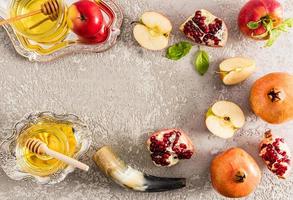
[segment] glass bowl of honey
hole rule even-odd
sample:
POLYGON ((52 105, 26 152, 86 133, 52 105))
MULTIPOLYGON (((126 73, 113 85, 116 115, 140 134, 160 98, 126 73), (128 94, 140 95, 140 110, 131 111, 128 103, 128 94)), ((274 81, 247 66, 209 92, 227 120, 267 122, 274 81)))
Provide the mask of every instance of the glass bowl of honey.
MULTIPOLYGON (((123 20, 123 14, 120 7, 115 0, 91 0, 100 7, 104 20, 105 25, 107 28, 107 38, 103 41, 94 41, 91 43, 85 43, 69 28, 67 19, 68 13, 68 7, 78 0, 57 0, 60 5, 60 9, 58 11, 58 18, 51 18, 42 13, 31 16, 10 24, 3 25, 16 51, 22 56, 29 59, 30 61, 45 62, 49 61, 71 54, 85 52, 92 52, 96 53, 106 51, 115 45, 120 32, 123 20)), ((0 0, 0 19, 6 19, 11 17, 29 13, 39 10, 45 2, 49 0, 0 0)))
MULTIPOLYGON (((53 19, 46 15, 41 12, 37 14, 21 19, 11 24, 16 33, 24 37, 34 41, 38 43, 50 44, 58 42, 63 40, 66 36, 69 30, 67 23, 67 7, 63 0, 57 0, 59 6, 56 14, 56 18, 53 19)), ((10 17, 18 16, 32 12, 40 9, 44 3, 48 2, 48 0, 11 0, 10 9, 9 7, 10 13, 10 17)))
POLYGON ((67 165, 61 161, 47 155, 33 153, 26 148, 25 144, 28 139, 33 138, 41 140, 43 142, 51 149, 70 157, 77 159, 84 155, 90 147, 91 139, 91 133, 87 126, 75 115, 71 114, 64 114, 60 115, 50 112, 41 112, 27 115, 14 126, 12 135, 0 143, 0 164, 6 174, 11 178, 15 180, 27 179, 31 179, 36 182, 43 184, 55 184, 65 179, 68 174, 74 171, 73 167, 67 165))

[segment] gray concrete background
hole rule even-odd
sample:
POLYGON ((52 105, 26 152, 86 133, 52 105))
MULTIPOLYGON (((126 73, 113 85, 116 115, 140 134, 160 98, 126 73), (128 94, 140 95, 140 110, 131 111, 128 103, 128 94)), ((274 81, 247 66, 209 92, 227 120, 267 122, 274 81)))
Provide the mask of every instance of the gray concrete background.
MULTIPOLYGON (((242 147, 254 156, 263 171, 262 182, 253 195, 247 198, 261 200, 272 199, 293 200, 293 174, 288 180, 279 180, 268 171, 257 155, 257 145, 265 129, 270 128, 276 133, 285 137, 291 148, 293 144, 293 122, 277 126, 270 125, 257 118, 252 114, 247 101, 250 87, 256 78, 273 71, 282 71, 293 72, 292 48, 293 44, 293 32, 283 35, 272 48, 263 48, 263 43, 257 43, 242 36, 238 31, 236 20, 240 8, 245 0, 183 0, 179 1, 171 0, 118 0, 124 10, 125 18, 122 34, 116 46, 108 51, 100 54, 79 54, 66 57, 50 63, 31 63, 18 55, 14 50, 4 30, 0 30, 0 131, 8 129, 27 112, 49 110, 61 113, 76 113, 87 123, 94 134, 92 148, 83 161, 92 166, 89 172, 85 173, 77 170, 60 183, 52 186, 41 186, 30 182, 10 180, 0 169, 0 200, 42 199, 47 200, 59 199, 66 200, 104 199, 169 199, 201 199, 205 200, 222 199, 211 187, 208 168, 211 160, 216 153, 229 147, 236 146, 242 147), (197 47, 193 48, 192 52, 182 60, 174 62, 164 58, 164 52, 153 52, 141 49, 133 39, 130 22, 137 19, 143 11, 151 10, 160 11, 169 17, 174 27, 171 43, 185 39, 178 30, 179 24, 197 8, 206 8, 226 21, 230 31, 230 36, 226 47, 217 49, 202 47, 212 56, 212 63, 208 72, 202 77, 195 72, 192 63, 197 47), (171 192, 151 194, 126 191, 117 186, 98 171, 91 158, 96 148, 105 144, 111 144, 130 165, 154 175, 167 176, 181 176, 189 178, 187 188, 171 192), (196 155, 190 160, 181 162, 177 165, 168 169, 156 167, 152 164, 145 146, 145 142, 149 132, 165 127, 180 127, 189 133, 197 149, 196 155), (231 139, 225 140, 212 136, 204 126, 204 115, 208 107, 219 98, 233 101, 240 105, 246 116, 246 126, 231 139), (258 71, 244 83, 231 87, 223 86, 216 73, 219 62, 225 58, 239 55, 248 56, 257 60, 258 71)), ((286 17, 293 16, 293 3, 289 0, 283 0, 286 11, 286 17)), ((5 133, 0 133, 0 139, 5 137, 5 133)))

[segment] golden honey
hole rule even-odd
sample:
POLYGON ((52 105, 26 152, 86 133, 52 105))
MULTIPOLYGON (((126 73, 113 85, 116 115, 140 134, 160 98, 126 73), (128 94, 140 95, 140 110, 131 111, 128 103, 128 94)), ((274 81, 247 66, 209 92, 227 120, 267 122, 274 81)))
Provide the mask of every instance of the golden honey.
POLYGON ((56 159, 46 155, 40 155, 30 152, 25 146, 25 142, 30 138, 35 138, 40 140, 46 144, 51 149, 71 157, 76 153, 77 149, 77 142, 74 134, 74 130, 72 124, 67 122, 58 122, 45 119, 41 119, 37 124, 32 124, 24 130, 22 132, 17 140, 16 150, 16 154, 17 162, 20 167, 23 171, 34 175, 41 176, 47 176, 56 173, 56 172, 65 168, 66 164, 56 159))
MULTIPOLYGON (((25 38, 25 39, 29 39, 39 43, 50 44, 59 42, 63 40, 66 36, 69 30, 68 25, 67 27, 66 7, 62 0, 59 0, 60 7, 58 17, 57 19, 53 21, 49 19, 49 17, 41 13, 19 20, 13 23, 13 27, 16 33, 25 38)), ((33 11, 40 10, 42 4, 43 4, 48 0, 13 0, 10 6, 10 15, 11 17, 29 13, 33 11)))

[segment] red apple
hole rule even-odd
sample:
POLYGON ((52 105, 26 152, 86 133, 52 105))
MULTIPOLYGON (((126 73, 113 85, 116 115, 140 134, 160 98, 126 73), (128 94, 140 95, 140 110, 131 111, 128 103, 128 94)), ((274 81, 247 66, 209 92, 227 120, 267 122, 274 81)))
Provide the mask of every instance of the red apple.
POLYGON ((80 0, 71 5, 68 10, 68 24, 72 31, 79 36, 84 39, 87 38, 95 38, 99 33, 103 27, 104 21, 101 9, 98 4, 90 0, 80 0))
POLYGON ((283 11, 281 4, 275 0, 249 0, 244 6, 239 13, 238 22, 240 29, 243 33, 255 39, 268 39, 269 35, 269 29, 272 29, 276 27, 281 23, 282 23, 283 11))
POLYGON ((85 38, 80 37, 80 41, 84 43, 91 44, 99 43, 103 42, 108 38, 109 34, 109 29, 106 23, 107 22, 104 22, 99 32, 94 36, 93 37, 85 38))

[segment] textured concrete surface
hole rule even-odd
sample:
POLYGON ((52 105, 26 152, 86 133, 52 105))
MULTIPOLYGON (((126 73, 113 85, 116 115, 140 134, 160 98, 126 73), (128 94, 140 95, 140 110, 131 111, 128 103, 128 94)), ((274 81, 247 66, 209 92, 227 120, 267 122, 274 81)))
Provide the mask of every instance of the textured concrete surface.
MULTIPOLYGON (((0 200, 17 200, 34 199, 51 200, 55 199, 70 200, 101 199, 111 200, 122 199, 201 199, 206 200, 223 199, 211 187, 208 168, 211 160, 216 153, 229 147, 238 146, 243 148, 253 155, 262 169, 263 173, 261 184, 249 198, 257 200, 278 199, 286 200, 293 199, 293 174, 288 180, 279 180, 268 171, 257 155, 257 145, 265 129, 270 128, 276 133, 285 137, 290 146, 293 147, 293 122, 277 126, 270 125, 255 117, 250 110, 247 100, 251 84, 259 77, 269 72, 276 71, 293 72, 292 48, 293 44, 293 32, 283 36, 272 48, 262 48, 263 44, 246 39, 240 34, 236 25, 237 14, 244 0, 197 0, 159 0, 118 0, 125 12, 125 19, 122 34, 116 46, 107 52, 99 54, 77 54, 49 63, 31 63, 16 54, 4 30, 0 30, 0 131, 0 140, 5 137, 15 122, 28 112, 50 110, 60 113, 68 112, 77 114, 87 123, 94 134, 92 147, 84 161, 92 166, 88 174, 77 170, 59 184, 52 186, 41 186, 30 182, 10 180, 0 169, 0 200), (203 47, 212 56, 212 64, 207 74, 201 78, 194 70, 192 64, 197 47, 186 57, 177 63, 164 58, 164 52, 152 52, 140 48, 132 38, 130 22, 137 19, 141 13, 147 10, 155 10, 166 14, 172 21, 174 28, 171 43, 185 39, 177 29, 179 25, 196 8, 205 8, 225 19, 230 30, 230 36, 226 47, 217 49, 203 47), (96 148, 105 144, 111 144, 129 164, 149 173, 162 176, 181 176, 189 178, 186 189, 165 193, 149 194, 126 191, 117 186, 97 170, 91 158, 96 148), (197 149, 196 155, 190 160, 181 162, 176 166, 167 169, 155 167, 151 162, 145 146, 145 141, 150 131, 167 127, 180 127, 189 133, 197 149), (236 102, 243 108, 247 122, 243 129, 236 134, 234 138, 225 140, 212 136, 206 129, 204 123, 204 114, 209 106, 218 99, 226 99, 236 102), (257 60, 258 71, 244 83, 231 87, 223 86, 216 73, 219 62, 224 58, 238 55, 249 56, 257 60)), ((293 16, 293 5, 291 0, 285 0, 286 16, 293 16)))

